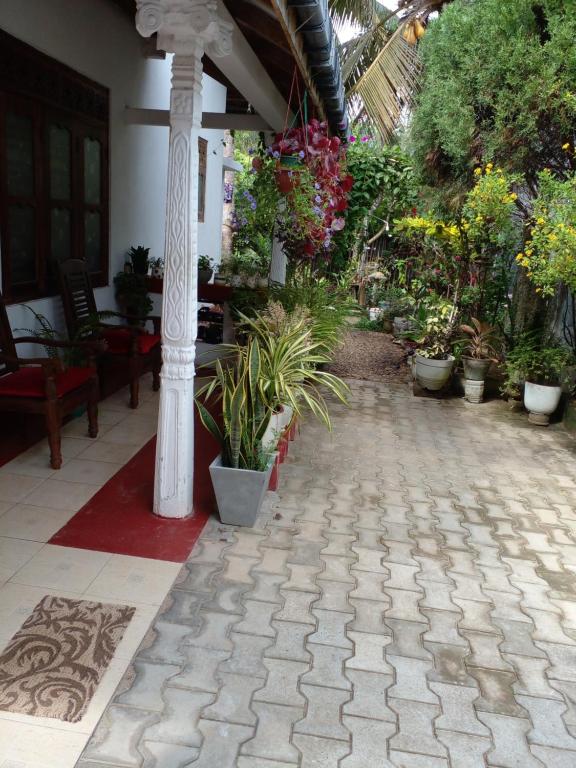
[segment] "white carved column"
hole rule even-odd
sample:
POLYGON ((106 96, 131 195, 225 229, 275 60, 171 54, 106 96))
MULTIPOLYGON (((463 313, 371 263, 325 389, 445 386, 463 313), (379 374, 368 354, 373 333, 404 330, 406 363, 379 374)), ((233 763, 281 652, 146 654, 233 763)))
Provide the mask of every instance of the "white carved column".
POLYGON ((162 517, 180 518, 193 514, 194 444, 194 364, 197 327, 198 191, 198 137, 202 116, 202 57, 206 49, 212 55, 225 55, 231 49, 231 28, 217 17, 217 3, 212 0, 138 0, 137 29, 146 37, 158 32, 158 48, 173 53, 166 221, 165 264, 162 316, 163 365, 162 369, 156 458, 154 512, 162 517))

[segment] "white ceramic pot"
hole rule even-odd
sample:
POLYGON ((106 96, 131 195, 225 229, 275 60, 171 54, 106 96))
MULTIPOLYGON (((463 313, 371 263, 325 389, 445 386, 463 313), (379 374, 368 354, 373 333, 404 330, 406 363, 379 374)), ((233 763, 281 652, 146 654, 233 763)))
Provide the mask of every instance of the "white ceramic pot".
POLYGON ((469 379, 464 379, 465 399, 471 403, 479 404, 483 402, 484 389, 485 383, 483 380, 469 379))
POLYGON ((257 287, 257 277, 254 275, 246 275, 248 276, 244 276, 244 282, 247 288, 253 289, 257 287))
POLYGON ((529 412, 529 422, 539 425, 545 426, 549 424, 549 417, 558 407, 560 400, 562 391, 560 386, 551 386, 535 384, 530 382, 526 382, 524 390, 524 403, 525 407, 529 412))
POLYGON ((422 387, 431 391, 438 391, 443 388, 450 378, 455 360, 454 356, 450 356, 444 360, 435 360, 424 357, 416 353, 414 356, 415 378, 422 387))
POLYGON ((264 451, 269 451, 275 449, 282 431, 281 421, 282 413, 273 413, 267 428, 262 439, 262 446, 264 451))

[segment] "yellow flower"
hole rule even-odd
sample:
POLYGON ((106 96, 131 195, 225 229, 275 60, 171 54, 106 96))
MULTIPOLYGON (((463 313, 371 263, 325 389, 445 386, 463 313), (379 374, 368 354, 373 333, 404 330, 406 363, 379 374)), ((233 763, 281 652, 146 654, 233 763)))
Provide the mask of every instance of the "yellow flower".
POLYGON ((474 171, 474 175, 479 176, 482 174, 482 169, 478 167, 474 171))
POLYGON ((529 259, 525 258, 524 258, 521 263, 523 267, 527 267, 531 264, 530 263, 529 259))
POLYGON ((541 293, 542 291, 542 289, 541 288, 537 288, 535 289, 536 293, 541 293))
POLYGON ((527 256, 531 256, 533 254, 533 250, 531 249, 526 249, 525 253, 526 253, 527 256))
POLYGON ((524 258, 524 254, 522 253, 518 253, 516 257, 516 261, 520 261, 524 258))
POLYGON ((511 201, 515 201, 517 198, 518 197, 516 193, 512 192, 509 197, 511 201))
POLYGON ((541 217, 540 216, 537 220, 537 224, 540 225, 540 226, 545 224, 545 219, 541 217))
POLYGON ((570 148, 570 143, 566 142, 562 147, 563 150, 569 150, 570 148))
POLYGON ((486 169, 492 170, 493 168, 493 162, 492 164, 491 162, 486 165, 486 169))

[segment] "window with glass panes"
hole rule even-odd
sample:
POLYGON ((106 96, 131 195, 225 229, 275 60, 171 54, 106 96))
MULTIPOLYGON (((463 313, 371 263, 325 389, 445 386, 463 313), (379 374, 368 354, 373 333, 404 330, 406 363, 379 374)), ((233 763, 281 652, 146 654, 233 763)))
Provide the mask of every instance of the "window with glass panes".
POLYGON ((55 263, 70 258, 84 258, 88 262, 94 286, 108 283, 108 229, 109 209, 108 186, 108 143, 109 91, 0 30, 0 227, 2 262, 2 290, 6 301, 21 301, 57 293, 55 263))

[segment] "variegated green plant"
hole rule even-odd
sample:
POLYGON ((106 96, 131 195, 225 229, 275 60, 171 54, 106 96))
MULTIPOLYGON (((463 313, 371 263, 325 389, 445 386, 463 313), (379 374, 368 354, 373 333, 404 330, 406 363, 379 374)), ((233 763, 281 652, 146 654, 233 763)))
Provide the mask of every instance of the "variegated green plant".
MULTIPOLYGON (((253 317, 241 316, 240 320, 252 338, 258 341, 261 356, 260 365, 260 390, 266 405, 276 411, 280 406, 289 405, 298 415, 307 408, 330 429, 331 423, 328 408, 323 393, 330 393, 345 404, 349 389, 347 385, 336 376, 318 367, 330 362, 324 339, 315 338, 313 324, 308 317, 288 314, 283 322, 279 323, 263 312, 253 317)), ((246 357, 249 353, 247 348, 242 354, 246 357)))
POLYGON ((270 454, 263 450, 262 439, 270 421, 272 409, 264 399, 261 386, 262 378, 261 350, 258 339, 254 338, 248 340, 246 347, 235 347, 236 359, 233 364, 225 365, 218 359, 215 364, 217 374, 199 390, 195 399, 201 420, 204 426, 220 444, 222 453, 222 464, 227 467, 261 471, 265 469, 270 459, 270 454), (221 402, 222 416, 222 428, 206 406, 207 401, 214 396, 221 402))

